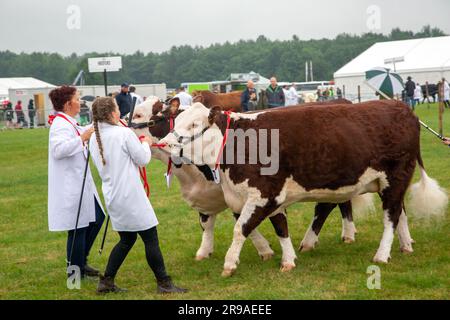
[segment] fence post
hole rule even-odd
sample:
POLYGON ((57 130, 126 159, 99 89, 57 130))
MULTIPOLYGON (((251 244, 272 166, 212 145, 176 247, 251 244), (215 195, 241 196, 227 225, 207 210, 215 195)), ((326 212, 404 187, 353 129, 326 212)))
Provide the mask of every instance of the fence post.
POLYGON ((343 97, 345 100, 346 96, 346 88, 344 84, 343 86, 343 97))
POLYGON ((359 84, 358 87, 358 102, 361 103, 361 88, 359 84))
POLYGON ((443 135, 443 121, 444 103, 444 83, 442 82, 438 89, 439 108, 439 133, 442 137, 443 135))

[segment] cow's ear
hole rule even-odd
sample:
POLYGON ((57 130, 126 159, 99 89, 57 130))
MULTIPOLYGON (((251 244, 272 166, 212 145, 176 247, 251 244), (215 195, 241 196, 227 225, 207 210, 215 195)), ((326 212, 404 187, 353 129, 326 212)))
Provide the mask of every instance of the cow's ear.
POLYGON ((156 101, 158 102, 155 102, 152 108, 152 114, 155 115, 162 111, 163 109, 164 104, 160 101, 156 101))
POLYGON ((208 118, 209 124, 213 124, 216 120, 219 115, 220 115, 222 110, 220 106, 215 106, 210 109, 209 117, 208 118))

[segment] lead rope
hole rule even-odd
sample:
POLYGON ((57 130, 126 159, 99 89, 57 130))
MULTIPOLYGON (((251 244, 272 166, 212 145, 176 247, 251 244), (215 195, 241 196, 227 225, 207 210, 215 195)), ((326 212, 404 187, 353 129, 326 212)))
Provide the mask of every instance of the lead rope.
MULTIPOLYGON (((169 157, 167 171, 165 174, 167 188, 170 188, 171 184, 172 172, 172 161, 171 157, 169 157)), ((174 119, 172 115, 170 115, 169 122, 170 132, 174 131, 173 130, 174 124, 174 119)))
POLYGON ((218 185, 220 182, 220 175, 219 170, 221 158, 228 138, 229 131, 231 119, 231 111, 225 111, 224 113, 227 117, 227 124, 226 128, 222 142, 215 165, 214 170, 212 170, 213 178, 214 176, 214 180, 218 185))
MULTIPOLYGON (((146 167, 139 167, 139 172, 143 185, 144 189, 146 193, 147 197, 150 197, 150 186, 149 186, 147 174, 146 167)), ((165 144, 157 144, 155 143, 151 145, 151 147, 162 148, 168 146, 165 144)), ((121 119, 120 118, 120 122, 124 127, 128 127, 128 125, 121 119)), ((142 140, 146 137, 143 135, 139 137, 139 139, 142 143, 142 140)))

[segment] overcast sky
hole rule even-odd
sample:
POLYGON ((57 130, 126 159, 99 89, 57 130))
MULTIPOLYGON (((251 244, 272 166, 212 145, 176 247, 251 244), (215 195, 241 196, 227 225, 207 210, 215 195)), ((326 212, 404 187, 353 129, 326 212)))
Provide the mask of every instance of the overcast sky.
POLYGON ((394 27, 417 31, 427 24, 438 27, 450 35, 450 0, 444 0, 327 0, 315 1, 279 0, 108 0, 0 0, 0 50, 9 50, 15 52, 30 52, 37 51, 56 52, 67 55, 73 52, 82 53, 95 51, 104 52, 132 53, 138 50, 145 52, 153 51, 158 52, 164 51, 175 45, 206 45, 228 41, 234 42, 240 39, 255 39, 260 34, 272 39, 289 39, 295 34, 301 39, 331 38, 343 32, 360 34, 371 31, 387 33, 394 27))

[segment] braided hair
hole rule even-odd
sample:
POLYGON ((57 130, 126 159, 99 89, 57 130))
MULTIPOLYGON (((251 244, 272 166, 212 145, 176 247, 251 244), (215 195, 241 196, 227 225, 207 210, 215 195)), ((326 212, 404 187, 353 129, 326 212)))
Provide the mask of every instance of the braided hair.
POLYGON ((106 164, 104 157, 102 141, 101 140, 98 123, 101 122, 110 123, 108 124, 117 125, 113 121, 112 114, 118 107, 114 99, 110 97, 98 97, 94 102, 92 107, 93 117, 93 124, 95 132, 96 140, 99 148, 100 156, 101 156, 104 167, 106 164))

